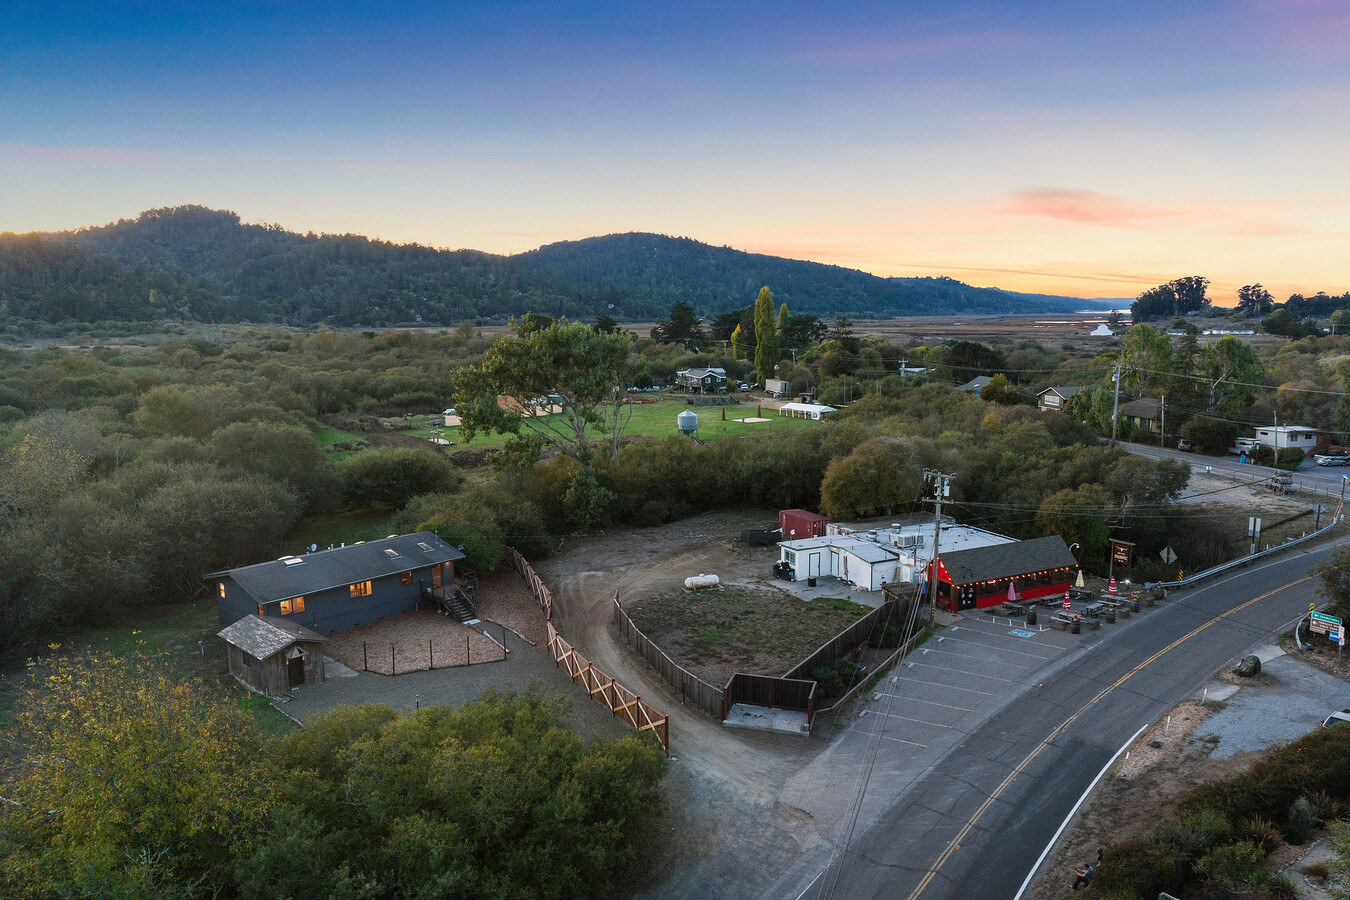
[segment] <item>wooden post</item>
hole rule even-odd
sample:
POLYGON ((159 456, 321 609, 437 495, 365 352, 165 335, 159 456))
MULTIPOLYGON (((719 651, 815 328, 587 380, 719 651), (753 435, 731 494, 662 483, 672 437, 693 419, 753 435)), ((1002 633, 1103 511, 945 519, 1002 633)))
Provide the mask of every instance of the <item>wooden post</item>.
POLYGON ((506 628, 503 624, 502 637, 503 660, 507 659, 508 655, 507 650, 505 646, 506 642, 506 628))
POLYGON ((363 671, 369 671, 368 666, 368 661, 367 642, 363 641, 363 671))
POLYGON ((434 654, 433 641, 429 639, 429 670, 434 671, 434 654))
POLYGON ((391 675, 396 675, 395 647, 396 646, 391 642, 391 675))
POLYGON ((465 665, 470 665, 471 663, 470 636, 466 633, 466 661, 465 665))

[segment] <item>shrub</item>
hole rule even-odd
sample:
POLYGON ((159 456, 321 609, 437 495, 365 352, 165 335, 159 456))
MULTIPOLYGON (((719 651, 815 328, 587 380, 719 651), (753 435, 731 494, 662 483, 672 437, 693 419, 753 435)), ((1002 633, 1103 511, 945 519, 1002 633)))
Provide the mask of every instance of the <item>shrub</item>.
POLYGON ((1235 830, 1235 834, 1239 839, 1250 842, 1260 848, 1264 853, 1268 855, 1278 849, 1283 842, 1280 832, 1267 820, 1259 816, 1253 816, 1241 820, 1235 830))
POLYGON ((1156 897, 1161 891, 1180 895, 1190 876, 1190 862, 1169 851, 1157 848, 1148 838, 1139 838, 1108 848, 1087 897, 1113 897, 1120 893, 1132 893, 1137 896, 1156 897))
POLYGON ((1226 816, 1217 810, 1208 808, 1198 808, 1179 815, 1175 814, 1164 819, 1156 828, 1152 838, 1154 845, 1160 849, 1167 850, 1189 859, 1198 859, 1215 847, 1226 842, 1232 836, 1232 827, 1226 816))
POLYGON ((1248 841, 1215 848, 1196 863, 1195 871, 1210 890, 1231 893, 1249 893, 1259 889, 1270 879, 1265 866, 1265 855, 1248 841))
POLYGON ((1305 458, 1305 452, 1300 448, 1284 448, 1277 451, 1275 465, 1276 467, 1285 470, 1292 471, 1296 470, 1305 458))

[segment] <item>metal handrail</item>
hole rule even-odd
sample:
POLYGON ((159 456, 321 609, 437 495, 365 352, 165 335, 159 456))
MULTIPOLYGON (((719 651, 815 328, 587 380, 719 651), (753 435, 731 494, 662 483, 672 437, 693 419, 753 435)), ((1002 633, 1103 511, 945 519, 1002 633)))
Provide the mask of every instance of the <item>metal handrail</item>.
POLYGON ((1146 581, 1144 589, 1159 588, 1187 587, 1203 579, 1246 564, 1265 556, 1275 553, 1322 535, 1339 523, 1340 511, 1339 506, 1337 512, 1332 516, 1328 524, 1317 530, 1297 538, 1291 538, 1282 543, 1199 572, 1184 579, 1155 583, 1146 581))

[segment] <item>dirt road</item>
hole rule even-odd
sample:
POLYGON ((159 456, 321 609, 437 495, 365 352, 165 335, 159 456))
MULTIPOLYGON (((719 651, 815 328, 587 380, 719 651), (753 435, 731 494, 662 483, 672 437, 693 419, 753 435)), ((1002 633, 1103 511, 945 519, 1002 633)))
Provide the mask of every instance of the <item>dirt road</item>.
POLYGON ((817 830, 805 812, 779 802, 786 781, 828 745, 822 738, 759 734, 723 728, 720 723, 675 700, 662 681, 618 639, 610 624, 615 591, 627 606, 649 593, 673 590, 689 575, 710 573, 731 584, 751 584, 767 576, 774 554, 757 548, 748 559, 728 549, 728 542, 743 528, 760 527, 775 516, 770 512, 708 514, 669 525, 571 541, 555 556, 536 564, 536 570, 555 593, 555 627, 594 664, 670 717, 672 763, 667 781, 668 815, 663 831, 652 840, 652 878, 645 897, 732 897, 724 886, 732 882, 745 885, 748 868, 762 870, 765 885, 784 869, 817 830))

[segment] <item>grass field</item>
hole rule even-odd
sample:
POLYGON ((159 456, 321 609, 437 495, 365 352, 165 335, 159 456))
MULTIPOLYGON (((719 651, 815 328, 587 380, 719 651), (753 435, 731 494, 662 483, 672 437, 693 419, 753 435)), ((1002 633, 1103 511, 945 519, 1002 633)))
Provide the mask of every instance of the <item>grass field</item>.
POLYGON ((736 671, 781 675, 868 612, 870 608, 838 597, 806 601, 778 589, 736 587, 691 593, 675 592, 647 598, 626 610, 640 629, 681 665, 714 684, 722 684, 736 671))
POLYGON ((358 441, 363 439, 362 435, 330 427, 326 427, 318 430, 313 437, 323 451, 331 455, 340 455, 343 451, 333 450, 333 444, 358 441))
MULTIPOLYGON (((699 430, 697 436, 701 440, 717 440, 722 438, 762 435, 789 429, 817 427, 821 422, 778 415, 776 403, 772 406, 762 400, 746 400, 730 406, 687 407, 682 396, 653 396, 656 402, 630 404, 625 408, 632 413, 624 429, 624 434, 663 437, 678 434, 676 415, 688 408, 698 415, 699 430), (760 411, 771 422, 747 424, 737 420, 756 416, 760 411), (722 419, 724 409, 726 420, 722 419)), ((419 426, 402 433, 423 438, 441 437, 454 443, 455 449, 500 447, 507 440, 507 436, 477 433, 471 443, 464 443, 458 427, 431 428, 432 421, 439 422, 442 418, 437 416, 432 419, 418 419, 419 426)))
POLYGON ((385 508, 373 508, 323 516, 314 516, 301 521, 286 537, 286 551, 298 555, 308 551, 311 545, 316 545, 320 549, 387 537, 391 532, 390 522, 394 514, 393 510, 385 508))

